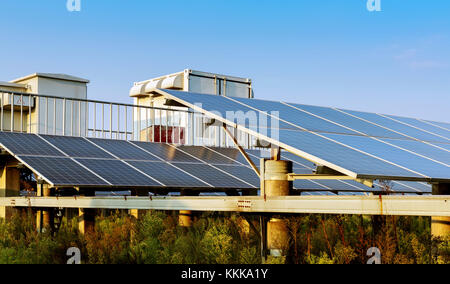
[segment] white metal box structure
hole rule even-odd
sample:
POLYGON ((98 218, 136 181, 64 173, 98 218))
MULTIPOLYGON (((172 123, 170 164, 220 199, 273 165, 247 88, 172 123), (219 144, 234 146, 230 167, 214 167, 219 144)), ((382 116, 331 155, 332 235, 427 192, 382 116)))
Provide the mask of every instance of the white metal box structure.
MULTIPOLYGON (((251 79, 191 70, 190 68, 183 71, 135 83, 130 91, 130 96, 134 98, 134 104, 144 106, 162 108, 170 110, 180 110, 175 106, 168 106, 163 98, 154 98, 152 92, 156 89, 171 89, 189 92, 232 97, 249 98, 254 98, 251 79)), ((136 140, 185 144, 218 146, 225 147, 233 145, 233 143, 220 126, 213 126, 205 127, 205 122, 203 117, 194 115, 190 116, 179 116, 169 111, 150 111, 150 113, 136 112, 133 119, 135 126, 138 130, 139 136, 136 140)), ((238 132, 237 135, 243 146, 249 147, 252 143, 246 134, 238 132)))
POLYGON ((140 82, 136 82, 130 91, 130 97, 136 97, 147 96, 154 88, 167 89, 173 89, 196 93, 213 94, 232 97, 253 98, 252 84, 251 79, 217 74, 186 69, 186 70, 176 73, 171 74, 140 82))
POLYGON ((89 80, 64 74, 36 73, 8 82, 0 82, 1 118, 2 130, 26 131, 32 133, 61 135, 82 136, 86 133, 86 111, 87 87, 89 80), (30 96, 27 94, 41 94, 46 95, 40 97, 30 96), (15 120, 11 121, 11 109, 15 120), (14 95, 7 92, 16 92, 14 95))

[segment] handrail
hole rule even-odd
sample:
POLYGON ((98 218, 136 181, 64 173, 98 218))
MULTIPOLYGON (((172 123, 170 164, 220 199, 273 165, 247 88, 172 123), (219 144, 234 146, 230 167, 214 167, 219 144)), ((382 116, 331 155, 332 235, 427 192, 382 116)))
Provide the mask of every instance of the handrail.
MULTIPOLYGON (((78 101, 90 103, 106 104, 110 104, 123 106, 130 107, 135 107, 151 109, 158 110, 169 110, 166 108, 155 107, 149 106, 139 105, 114 102, 95 100, 87 99, 83 99, 64 97, 49 95, 38 94, 30 93, 26 93, 14 91, 4 90, 0 89, 0 93, 10 94, 17 95, 30 96, 46 98, 67 100, 74 101, 78 101)), ((171 111, 177 111, 189 113, 194 113, 194 112, 190 110, 168 109, 171 111)))

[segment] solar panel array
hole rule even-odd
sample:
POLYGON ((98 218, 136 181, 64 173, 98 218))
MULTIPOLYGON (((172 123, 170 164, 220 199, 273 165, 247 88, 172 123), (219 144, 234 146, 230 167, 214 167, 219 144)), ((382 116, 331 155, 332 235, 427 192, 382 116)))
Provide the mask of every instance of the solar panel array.
MULTIPOLYGON (((258 189, 260 182, 259 177, 247 164, 246 160, 238 150, 233 148, 222 148, 191 146, 176 146, 167 144, 84 138, 0 132, 0 144, 24 164, 37 173, 49 183, 58 187, 103 187, 126 188, 140 187, 155 188, 192 188, 212 191, 220 189, 258 189)), ((302 195, 329 195, 333 192, 346 192, 346 194, 361 194, 373 191, 381 191, 381 187, 370 188, 353 181, 323 180, 299 180, 294 182, 294 188, 303 191, 302 195)), ((429 193, 432 189, 425 184, 414 182, 395 182, 391 187, 393 192, 412 193, 429 193)), ((287 152, 282 152, 282 158, 293 161, 295 173, 312 174, 316 164, 287 152)), ((269 157, 267 152, 258 150, 247 150, 247 154, 257 166, 261 157, 269 157)))
POLYGON ((161 95, 179 102, 191 108, 242 130, 314 162, 329 167, 349 176, 361 178, 419 181, 427 182, 450 181, 450 125, 446 123, 431 122, 415 119, 321 107, 253 99, 235 98, 183 92, 172 90, 157 90, 161 95), (260 119, 255 121, 243 120, 237 116, 229 117, 229 113, 256 113, 260 119), (261 118, 267 118, 269 123, 261 124, 261 118))

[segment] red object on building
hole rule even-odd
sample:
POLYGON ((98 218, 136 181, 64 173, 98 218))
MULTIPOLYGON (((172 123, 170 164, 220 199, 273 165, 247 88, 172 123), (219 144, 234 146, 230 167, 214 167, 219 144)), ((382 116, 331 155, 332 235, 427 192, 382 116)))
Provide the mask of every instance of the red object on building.
POLYGON ((165 126, 156 125, 151 127, 146 130, 142 131, 145 138, 145 132, 148 132, 147 141, 159 143, 179 144, 186 145, 185 136, 185 127, 165 126), (155 133, 153 134, 153 129, 155 133))

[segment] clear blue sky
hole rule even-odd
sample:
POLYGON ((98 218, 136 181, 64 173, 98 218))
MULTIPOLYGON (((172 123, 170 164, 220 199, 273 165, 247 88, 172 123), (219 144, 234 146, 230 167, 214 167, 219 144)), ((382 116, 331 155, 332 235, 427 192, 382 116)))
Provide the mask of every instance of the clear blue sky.
POLYGON ((9 80, 34 72, 66 73, 90 79, 89 98, 124 102, 130 102, 128 92, 133 82, 182 70, 187 68, 253 78, 256 98, 261 98, 409 116, 450 122, 450 1, 438 0, 381 0, 382 12, 369 12, 366 8, 366 0, 308 0, 301 1, 231 0, 128 1, 110 0, 81 0, 82 12, 67 12, 65 0, 0 0, 0 32, 2 39, 0 46, 0 80, 9 80))

